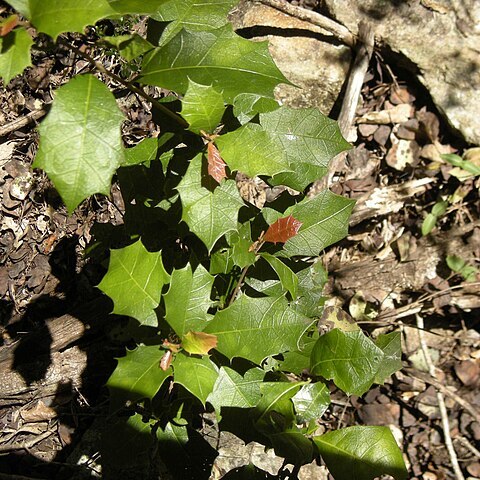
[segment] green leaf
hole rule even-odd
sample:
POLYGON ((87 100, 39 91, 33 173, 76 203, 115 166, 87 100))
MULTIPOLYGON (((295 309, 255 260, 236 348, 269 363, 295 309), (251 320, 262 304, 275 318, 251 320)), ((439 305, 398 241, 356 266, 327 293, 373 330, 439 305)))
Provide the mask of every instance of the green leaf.
POLYGON ((444 201, 439 201, 441 202, 437 202, 432 208, 431 212, 434 216, 439 217, 445 214, 448 206, 448 202, 444 201))
POLYGON ((225 102, 231 104, 236 95, 243 93, 254 93, 273 98, 273 89, 280 83, 289 83, 274 63, 268 51, 268 42, 252 42, 244 39, 234 33, 230 24, 215 30, 195 32, 183 30, 163 47, 156 50, 145 58, 140 79, 142 83, 160 86, 184 94, 188 87, 188 79, 204 85, 211 85, 223 94, 225 102))
POLYGON ((12 6, 15 10, 21 14, 26 18, 30 18, 30 9, 29 0, 8 0, 5 2, 12 6))
POLYGON ((188 331, 182 338, 182 346, 185 351, 191 354, 203 355, 207 355, 209 351, 217 346, 217 340, 216 336, 203 332, 198 332, 188 331))
POLYGON ((397 480, 406 479, 408 474, 400 451, 391 432, 388 427, 366 426, 355 426, 334 431, 312 438, 335 480, 371 480, 385 474, 393 476, 397 480))
POLYGON ((260 388, 265 373, 262 369, 256 368, 248 370, 243 377, 234 370, 228 367, 221 367, 216 382, 212 391, 207 400, 215 409, 218 415, 222 407, 227 407, 250 408, 256 406, 261 397, 260 388))
POLYGON ((384 353, 384 357, 377 372, 374 382, 378 384, 383 384, 386 378, 390 377, 394 373, 402 369, 402 364, 401 357, 402 353, 400 332, 391 332, 393 333, 379 335, 375 343, 384 353))
POLYGON ((184 28, 191 31, 201 31, 212 30, 223 26, 228 23, 227 15, 230 10, 239 0, 183 0, 180 2, 177 0, 171 0, 164 3, 158 9, 158 13, 152 17, 159 21, 166 21, 171 22, 162 33, 161 44, 164 45, 169 41, 184 28))
POLYGON ((174 381, 184 387, 195 396, 205 405, 207 398, 213 389, 218 376, 218 370, 211 360, 206 356, 200 358, 189 356, 180 351, 175 358, 172 364, 174 371, 174 381))
POLYGON ((313 375, 320 375, 327 379, 332 379, 339 388, 348 394, 363 395, 376 380, 381 364, 384 360, 384 352, 360 331, 350 332, 344 332, 338 329, 334 329, 318 339, 311 353, 311 366, 310 370, 313 375))
POLYGON ((463 160, 460 156, 453 154, 442 154, 441 157, 443 159, 455 166, 460 168, 473 175, 476 176, 480 175, 480 166, 468 160, 463 160))
POLYGON ((118 359, 118 363, 116 368, 107 382, 107 386, 110 391, 112 406, 114 410, 123 406, 127 400, 134 402, 145 398, 152 399, 158 391, 165 380, 173 374, 171 368, 164 371, 158 366, 164 352, 157 345, 149 346, 140 345, 135 350, 131 351, 127 350, 126 356, 118 359))
POLYGON ((284 263, 278 258, 266 253, 262 253, 261 257, 266 260, 276 273, 284 289, 289 292, 293 300, 297 299, 298 283, 298 279, 295 273, 284 263))
POLYGON ((251 231, 250 222, 246 222, 238 227, 237 232, 232 232, 227 235, 227 240, 231 247, 231 255, 230 259, 238 266, 243 269, 243 268, 254 264, 256 260, 256 256, 254 252, 249 250, 253 243, 251 236, 251 231))
POLYGON ((355 202, 344 197, 332 193, 328 190, 324 190, 315 197, 311 198, 306 198, 294 206, 287 209, 284 215, 291 215, 296 219, 302 223, 298 234, 287 241, 281 254, 283 256, 306 255, 313 256, 317 256, 321 250, 345 237, 348 231, 348 221, 355 202))
POLYGON ((312 350, 316 342, 319 337, 317 331, 313 337, 305 335, 300 339, 301 348, 296 350, 290 351, 283 354, 284 360, 279 362, 279 368, 281 371, 293 373, 297 375, 301 375, 306 370, 310 369, 310 358, 312 350))
POLYGON ((129 35, 107 36, 101 38, 101 42, 116 48, 123 58, 129 61, 133 60, 138 57, 153 49, 153 45, 138 34, 133 34, 129 35))
POLYGON ((160 7, 167 0, 107 0, 111 9, 115 15, 125 15, 129 14, 138 15, 152 15, 156 14, 160 7))
POLYGON ((33 41, 31 37, 25 29, 20 27, 13 30, 4 37, 0 37, 0 76, 3 80, 5 86, 17 75, 23 72, 25 68, 31 65, 31 58, 30 51, 33 41))
POLYGON ((327 172, 329 160, 341 152, 351 148, 350 144, 342 137, 337 122, 325 116, 317 108, 301 109, 294 109, 283 106, 273 111, 260 114, 260 123, 270 136, 281 148, 288 162, 292 166, 288 169, 294 173, 282 175, 282 182, 290 187, 303 191, 307 185, 322 177, 327 172), (298 169, 302 169, 303 175, 301 188, 298 188, 298 169), (309 166, 318 167, 313 169, 309 166), (291 184, 293 179, 295 185, 291 184))
POLYGON ((174 137, 173 133, 167 132, 156 138, 147 138, 143 140, 135 146, 131 148, 125 149, 124 161, 123 161, 122 166, 130 166, 144 164, 148 167, 150 166, 150 162, 158 159, 161 161, 164 173, 166 172, 168 163, 173 156, 173 152, 167 148, 166 144, 174 137))
POLYGON ((164 269, 160 252, 148 252, 139 240, 135 243, 122 249, 112 250, 110 260, 108 272, 97 287, 113 300, 114 304, 113 313, 133 317, 142 325, 157 326, 157 318, 154 310, 159 304, 163 285, 168 283, 169 276, 164 269))
POLYGON ((191 162, 185 175, 177 188, 180 194, 183 209, 182 218, 187 224, 192 232, 200 238, 210 251, 218 239, 229 231, 236 230, 237 226, 238 211, 243 206, 243 202, 238 192, 235 181, 229 180, 224 181, 212 191, 202 185, 209 185, 211 179, 202 175, 202 155, 198 154, 191 162))
POLYGON ((251 177, 262 175, 270 176, 290 169, 290 164, 285 161, 285 157, 281 149, 268 135, 259 125, 249 123, 236 130, 221 136, 216 139, 216 144, 223 158, 232 171, 239 171, 251 177))
POLYGON ((120 127, 124 118, 116 103, 115 98, 105 85, 91 74, 76 77, 58 89, 50 112, 39 127, 40 143, 33 167, 45 170, 65 203, 70 213, 86 198, 92 194, 98 193, 109 194, 112 176, 123 160, 124 156, 120 127))
POLYGON ((203 331, 217 335, 218 341, 217 350, 229 358, 238 357, 243 357, 259 365, 266 357, 290 350, 298 350, 298 340, 310 324, 311 320, 297 313, 289 306, 287 301, 284 297, 272 298, 251 298, 243 295, 227 308, 216 313, 215 317, 203 331))
POLYGON ((189 124, 189 130, 195 133, 200 134, 202 130, 207 133, 213 133, 215 129, 219 124, 225 110, 222 94, 210 86, 202 85, 189 80, 188 88, 182 102, 182 115, 189 124))
POLYGON ((424 220, 423 220, 421 229, 422 233, 422 237, 427 235, 432 231, 435 226, 437 222, 438 218, 437 216, 431 213, 428 213, 424 220))
POLYGON ((168 292, 164 296, 166 312, 165 319, 181 339, 188 331, 202 331, 208 320, 212 317, 207 312, 211 305, 210 294, 213 282, 213 277, 200 264, 193 273, 191 264, 188 265, 182 269, 173 271, 168 292))
POLYGON ((313 461, 315 451, 313 442, 305 436, 304 432, 295 426, 284 431, 268 435, 268 436, 272 443, 276 455, 285 459, 285 463, 291 464, 297 466, 308 464, 313 461))
POLYGON ((462 258, 456 255, 448 255, 446 258, 446 262, 448 266, 452 271, 457 272, 461 271, 464 267, 466 263, 462 258))
POLYGON ((246 93, 244 94, 240 94, 236 96, 233 102, 233 113, 242 125, 249 121, 258 113, 262 113, 269 112, 276 109, 281 105, 274 99, 250 93, 246 93))
POLYGON ((322 265, 321 261, 316 261, 309 267, 301 270, 296 274, 299 281, 298 288, 298 297, 294 304, 295 309, 307 317, 320 317, 323 311, 323 305, 325 298, 323 294, 324 287, 327 281, 327 273, 322 265))
POLYGON ((330 404, 330 393, 327 385, 321 382, 305 384, 295 395, 292 399, 297 417, 298 423, 307 423, 312 420, 316 420, 322 417, 330 404))

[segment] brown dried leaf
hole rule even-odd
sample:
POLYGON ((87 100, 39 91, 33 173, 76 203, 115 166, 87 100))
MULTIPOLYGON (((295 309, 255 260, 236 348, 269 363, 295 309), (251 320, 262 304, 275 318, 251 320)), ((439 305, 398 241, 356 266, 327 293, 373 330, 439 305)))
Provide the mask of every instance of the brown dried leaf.
POLYGON ((19 20, 18 16, 14 14, 10 16, 4 20, 0 22, 0 36, 3 37, 5 36, 18 25, 19 21, 19 20))
POLYGON ((265 234, 263 238, 264 241, 274 243, 285 243, 289 239, 296 236, 303 223, 296 219, 291 215, 279 219, 270 226, 265 234))
POLYGON ((38 401, 34 407, 30 409, 21 411, 21 415, 22 419, 26 422, 37 422, 49 420, 53 419, 57 416, 57 412, 53 409, 45 405, 42 401, 38 401))
POLYGON ((219 183, 220 183, 222 179, 227 178, 226 169, 226 164, 221 157, 220 153, 211 140, 207 145, 208 174, 219 183))

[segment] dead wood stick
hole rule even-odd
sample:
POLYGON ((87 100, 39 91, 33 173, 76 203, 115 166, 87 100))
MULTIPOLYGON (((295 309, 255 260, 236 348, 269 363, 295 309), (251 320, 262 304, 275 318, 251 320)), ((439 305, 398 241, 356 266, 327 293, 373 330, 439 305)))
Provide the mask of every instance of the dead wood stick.
POLYGON ((345 26, 333 20, 318 13, 296 6, 290 4, 283 0, 257 0, 261 3, 294 17, 320 27, 329 32, 344 44, 350 47, 355 47, 355 37, 345 26))
POLYGON ((7 124, 0 126, 0 138, 10 133, 20 129, 32 122, 39 119, 44 116, 47 112, 43 109, 38 109, 40 110, 35 110, 22 117, 19 118, 7 124))
POLYGON ((25 449, 27 450, 51 435, 54 433, 52 430, 48 430, 40 435, 39 435, 28 441, 19 442, 14 444, 10 444, 0 445, 0 453, 10 452, 13 451, 25 449))
MULTIPOLYGON (((457 456, 453 444, 450 432, 450 428, 447 411, 443 394, 438 388, 437 390, 437 399, 441 417, 445 443, 450 459, 457 480, 464 480, 463 474, 459 465, 457 456)), ((416 316, 419 338, 421 347, 430 375, 436 379, 436 372, 428 350, 424 335, 424 325, 423 318, 417 314, 416 316)))

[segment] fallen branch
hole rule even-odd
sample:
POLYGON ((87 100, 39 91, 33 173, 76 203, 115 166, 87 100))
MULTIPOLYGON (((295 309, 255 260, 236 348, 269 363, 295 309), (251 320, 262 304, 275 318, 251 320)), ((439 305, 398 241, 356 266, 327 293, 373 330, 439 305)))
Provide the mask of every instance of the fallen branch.
POLYGON ((12 132, 16 131, 37 120, 44 116, 47 112, 43 109, 38 109, 40 110, 35 110, 22 117, 19 118, 7 124, 0 126, 0 138, 12 132))

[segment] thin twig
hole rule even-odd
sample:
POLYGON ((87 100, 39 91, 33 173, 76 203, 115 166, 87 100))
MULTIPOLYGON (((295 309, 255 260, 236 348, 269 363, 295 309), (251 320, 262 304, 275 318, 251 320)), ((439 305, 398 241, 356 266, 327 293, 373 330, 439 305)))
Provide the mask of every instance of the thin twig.
POLYGON ((156 99, 145 92, 132 83, 123 79, 119 76, 109 70, 100 62, 96 61, 93 57, 79 49, 62 38, 59 37, 58 41, 63 45, 77 54, 87 61, 101 73, 105 74, 131 91, 142 97, 153 105, 152 106, 163 112, 181 126, 185 128, 188 127, 188 123, 180 116, 166 107, 156 99))
POLYGON ((479 459, 480 459, 480 451, 471 444, 465 437, 461 436, 456 436, 453 441, 457 441, 460 443, 479 459))
POLYGON ((244 267, 241 273, 240 277, 236 286, 233 292, 227 305, 227 307, 231 305, 235 300, 243 284, 246 275, 250 265, 246 265, 248 266, 244 267))
POLYGON ((337 22, 318 13, 296 6, 290 4, 283 0, 257 0, 261 3, 276 9, 291 16, 320 27, 334 35, 339 41, 350 47, 354 47, 355 43, 355 37, 345 26, 337 22))
POLYGON ((44 116, 47 112, 43 109, 38 109, 40 110, 35 110, 22 117, 19 118, 7 124, 0 126, 0 138, 10 133, 20 129, 32 122, 37 120, 44 116))
POLYGON ((32 447, 54 433, 52 430, 48 430, 40 435, 39 435, 28 441, 18 442, 14 444, 8 444, 0 445, 0 452, 2 453, 31 448, 32 447))
MULTIPOLYGON (((441 417, 445 443, 450 459, 457 480, 464 480, 464 477, 458 462, 457 456, 453 445, 451 436, 447 410, 445 404, 444 397, 441 391, 437 387, 437 399, 441 417)), ((430 375, 436 379, 436 374, 435 367, 431 359, 425 339, 424 332, 424 325, 423 318, 417 314, 416 318, 418 329, 418 333, 421 347, 430 375)))

